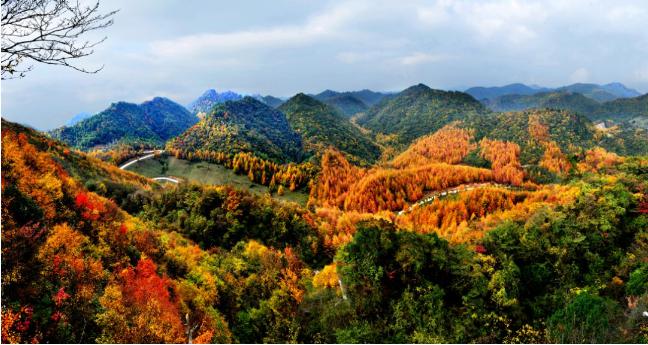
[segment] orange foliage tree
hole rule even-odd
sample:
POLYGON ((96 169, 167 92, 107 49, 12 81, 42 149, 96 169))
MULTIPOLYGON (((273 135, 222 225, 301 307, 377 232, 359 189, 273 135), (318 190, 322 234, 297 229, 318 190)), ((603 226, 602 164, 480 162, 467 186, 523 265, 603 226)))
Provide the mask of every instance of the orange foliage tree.
POLYGON ((623 158, 612 152, 607 152, 604 148, 596 147, 585 152, 585 156, 583 160, 577 164, 578 170, 581 172, 597 172, 603 169, 612 167, 622 162, 623 162, 623 158))
POLYGON ((239 174, 245 174, 253 182, 268 186, 273 190, 281 185, 293 191, 307 186, 313 176, 315 167, 310 163, 294 164, 296 163, 280 164, 257 157, 251 153, 247 152, 240 152, 233 155, 222 152, 201 150, 194 151, 180 150, 172 148, 168 148, 169 152, 177 158, 191 160, 201 160, 221 164, 239 174))
POLYGON ((328 148, 324 153, 321 162, 321 170, 314 185, 311 188, 309 200, 309 205, 313 205, 329 207, 343 207, 344 200, 351 185, 367 173, 365 170, 357 167, 348 162, 342 153, 332 148, 328 148))
POLYGON ((436 199, 428 205, 416 208, 396 218, 396 224, 403 228, 423 233, 436 232, 441 235, 459 242, 470 239, 461 239, 456 233, 458 227, 467 222, 497 211, 511 208, 515 203, 521 201, 522 197, 516 197, 518 193, 497 187, 477 189, 460 194, 457 198, 447 199, 436 199))
POLYGON ((442 128, 433 134, 420 138, 405 151, 395 158, 392 162, 392 167, 399 168, 424 165, 428 163, 439 162, 444 162, 450 164, 456 164, 462 161, 468 153, 477 147, 472 141, 474 131, 465 129, 459 128, 453 123, 442 128))
POLYGON ((441 190, 469 183, 490 181, 494 177, 490 170, 479 168, 441 163, 434 163, 425 166, 405 169, 375 169, 351 187, 344 202, 344 209, 365 212, 377 212, 383 210, 395 211, 404 209, 409 203, 416 201, 423 197, 425 192, 441 190))
POLYGON ((519 162, 520 148, 517 144, 510 142, 495 140, 490 140, 485 138, 480 142, 481 156, 491 162, 494 180, 501 183, 507 183, 518 186, 523 183, 524 176, 524 172, 519 162))
POLYGON ((317 208, 316 213, 317 219, 321 221, 318 226, 318 231, 324 242, 324 246, 334 255, 337 248, 351 241, 357 229, 357 224, 364 221, 376 218, 390 220, 393 218, 393 213, 389 212, 369 213, 363 213, 355 211, 344 211, 336 207, 328 208, 317 208))
POLYGON ((124 269, 120 276, 120 281, 111 283, 105 290, 104 294, 99 300, 105 311, 97 316, 97 321, 104 331, 99 339, 100 342, 121 343, 185 343, 185 330, 180 317, 177 300, 170 293, 171 285, 168 278, 159 276, 156 271, 156 266, 149 258, 141 258, 136 267, 124 269))
POLYGON ((555 173, 559 175, 564 175, 568 173, 572 167, 570 162, 562 152, 560 148, 554 141, 549 141, 544 143, 545 151, 543 156, 540 162, 540 165, 550 171, 555 173))

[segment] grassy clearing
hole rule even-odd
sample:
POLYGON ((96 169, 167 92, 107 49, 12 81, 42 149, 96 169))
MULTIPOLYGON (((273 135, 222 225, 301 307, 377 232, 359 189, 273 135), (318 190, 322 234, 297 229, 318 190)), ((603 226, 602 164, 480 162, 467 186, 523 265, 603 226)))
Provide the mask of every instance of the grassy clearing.
MULTIPOLYGON (((174 177, 178 177, 188 181, 214 185, 229 185, 242 190, 247 190, 253 193, 262 194, 268 193, 269 189, 265 186, 250 182, 246 176, 240 175, 236 175, 232 170, 228 169, 221 165, 205 162, 193 162, 166 156, 159 157, 140 161, 128 167, 127 170, 149 177, 160 177, 165 176, 174 177)), ((280 200, 295 202, 301 205, 305 205, 309 196, 303 191, 290 192, 287 188, 285 193, 282 197, 273 193, 273 197, 280 200)))

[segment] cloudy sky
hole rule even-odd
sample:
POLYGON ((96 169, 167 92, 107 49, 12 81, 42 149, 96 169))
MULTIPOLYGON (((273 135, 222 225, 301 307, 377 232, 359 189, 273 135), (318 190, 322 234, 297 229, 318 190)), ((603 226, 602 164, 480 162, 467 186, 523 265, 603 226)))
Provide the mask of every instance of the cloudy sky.
POLYGON ((439 89, 459 89, 479 85, 501 85, 514 82, 552 86, 581 82, 605 83, 619 81, 642 92, 648 92, 648 2, 641 0, 500 0, 381 1, 377 0, 303 1, 290 0, 242 1, 100 0, 104 10, 120 9, 113 26, 102 32, 109 39, 79 64, 89 68, 106 65, 100 73, 87 75, 60 67, 38 66, 23 79, 2 81, 2 117, 47 130, 61 125, 78 112, 97 112, 116 101, 142 102, 155 96, 166 96, 184 105, 207 89, 290 96, 298 92, 318 92, 325 89, 344 90, 370 89, 393 91, 421 82, 439 89))

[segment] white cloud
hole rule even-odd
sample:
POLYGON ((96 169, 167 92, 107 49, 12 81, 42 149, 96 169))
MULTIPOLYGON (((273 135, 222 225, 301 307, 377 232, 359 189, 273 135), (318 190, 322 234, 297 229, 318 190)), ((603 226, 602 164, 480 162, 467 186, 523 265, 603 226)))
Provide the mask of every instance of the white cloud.
POLYGON ((398 62, 403 65, 409 66, 429 63, 441 61, 447 58, 447 56, 438 54, 431 54, 420 52, 417 52, 398 58, 398 62))
POLYGON ((159 58, 178 58, 197 57, 217 53, 226 53, 264 49, 279 49, 310 44, 315 44, 318 40, 343 35, 342 28, 359 16, 366 7, 351 4, 334 7, 321 14, 311 17, 302 25, 272 27, 261 29, 236 31, 225 33, 208 33, 192 34, 170 39, 155 41, 150 44, 151 54, 159 58))
POLYGON ((574 83, 585 82, 589 81, 590 76, 590 72, 585 68, 582 67, 577 69, 573 72, 571 74, 569 77, 570 82, 574 83))
POLYGON ((112 27, 96 34, 109 40, 96 48, 96 53, 81 62, 83 66, 105 65, 106 69, 95 75, 79 74, 63 68, 38 66, 26 79, 2 83, 2 114, 15 120, 21 118, 39 128, 50 128, 65 122, 69 116, 83 110, 101 110, 116 100, 136 101, 157 94, 185 103, 209 87, 283 96, 326 89, 368 88, 393 90, 420 82, 443 88, 451 88, 524 82, 556 86, 578 81, 599 82, 621 81, 644 92, 648 91, 648 29, 648 2, 644 0, 368 0, 328 0, 324 2, 281 0, 251 4, 247 2, 201 2, 199 9, 180 2, 149 0, 111 0, 110 6, 121 8, 112 27), (36 103, 24 100, 39 99, 36 103))
POLYGON ((385 56, 385 52, 375 51, 344 51, 335 55, 337 60, 347 64, 353 64, 362 62, 365 63, 385 56))

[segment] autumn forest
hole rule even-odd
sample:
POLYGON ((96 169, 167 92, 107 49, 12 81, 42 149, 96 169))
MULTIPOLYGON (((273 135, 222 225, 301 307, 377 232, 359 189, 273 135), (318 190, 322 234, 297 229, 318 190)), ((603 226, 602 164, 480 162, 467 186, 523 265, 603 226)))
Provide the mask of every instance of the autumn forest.
MULTIPOLYGON (((8 116, 3 105, 1 159, 2 194, 1 203, 1 289, 2 343, 648 343, 648 97, 619 83, 582 83, 552 88, 514 84, 501 87, 477 87, 459 91, 438 89, 419 83, 398 91, 345 91, 301 92, 285 97, 209 89, 185 106, 165 97, 150 97, 140 104, 122 101, 102 105, 102 111, 74 116, 67 124, 40 130, 8 116)), ((2 0, 2 88, 35 73, 24 61, 72 68, 100 78, 102 72, 78 67, 73 60, 92 54, 97 43, 79 43, 85 32, 108 29, 118 12, 102 12, 103 4, 87 8, 66 0, 2 0)), ((318 35, 327 18, 309 26, 303 35, 318 35)), ((182 95, 189 82, 184 80, 166 93, 182 95)), ((85 102, 103 91, 76 98, 64 103, 85 102)), ((204 40, 237 45, 218 35, 204 40)), ((389 60, 411 66, 428 60, 389 60)), ((128 69, 133 86, 146 84, 128 69)), ((246 31, 237 39, 259 41, 246 31)), ((293 82, 312 76, 275 78, 293 82)), ((167 78, 169 73, 151 73, 151 78, 167 78)), ((155 93, 172 83, 164 80, 155 93)), ((166 52, 159 42, 150 47, 166 52)))

